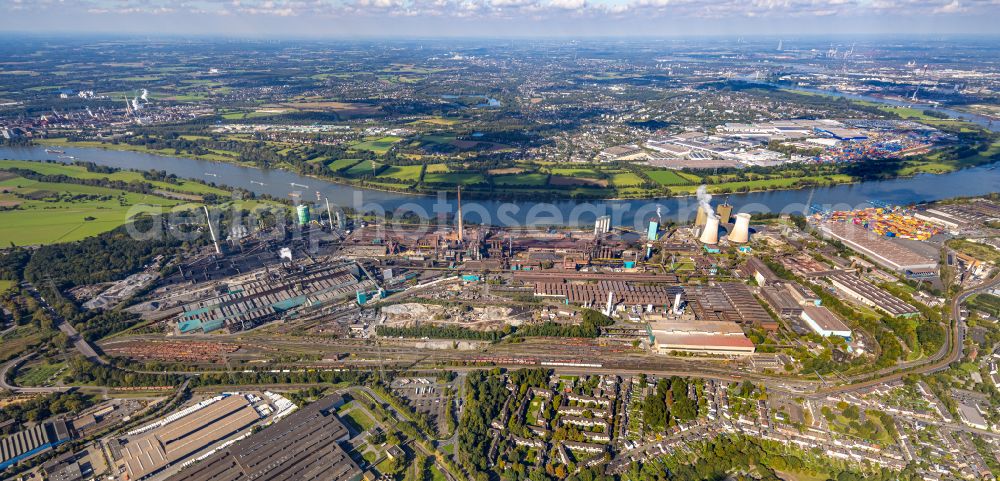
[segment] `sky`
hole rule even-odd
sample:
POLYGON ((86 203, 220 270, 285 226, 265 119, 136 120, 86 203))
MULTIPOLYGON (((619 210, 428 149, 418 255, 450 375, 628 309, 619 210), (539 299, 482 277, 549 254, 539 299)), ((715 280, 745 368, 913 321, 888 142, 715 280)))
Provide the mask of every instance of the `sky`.
POLYGON ((547 36, 576 37, 607 36, 828 35, 835 34, 1000 35, 1000 0, 0 0, 0 33, 90 33, 194 35, 260 37, 332 37, 547 36))

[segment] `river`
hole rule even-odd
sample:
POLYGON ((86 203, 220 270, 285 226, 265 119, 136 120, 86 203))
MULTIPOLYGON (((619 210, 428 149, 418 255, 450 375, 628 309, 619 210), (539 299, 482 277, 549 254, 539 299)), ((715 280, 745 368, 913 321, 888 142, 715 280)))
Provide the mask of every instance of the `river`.
MULTIPOLYGON (((92 148, 62 147, 70 159, 46 152, 43 146, 0 147, 0 158, 22 160, 86 161, 122 169, 161 170, 182 177, 218 183, 284 199, 293 191, 299 191, 304 202, 315 202, 317 191, 334 205, 369 211, 386 211, 413 212, 425 218, 457 212, 454 192, 440 193, 436 196, 421 196, 371 190, 333 183, 283 170, 265 169, 195 159, 92 148)), ((938 175, 924 174, 911 177, 805 189, 735 194, 725 196, 738 212, 773 212, 796 213, 808 212, 811 205, 840 209, 863 207, 871 200, 903 205, 962 196, 976 196, 1000 191, 1000 163, 938 175)), ((525 200, 503 201, 466 199, 462 204, 466 221, 508 226, 539 225, 589 225, 600 215, 612 215, 612 224, 631 226, 643 231, 643 224, 659 214, 666 220, 691 219, 698 205, 692 197, 673 197, 656 199, 595 201, 579 202, 567 200, 550 202, 525 200)))
POLYGON ((899 107, 911 107, 917 109, 931 110, 946 115, 951 118, 964 120, 978 125, 993 132, 1000 132, 1000 122, 995 122, 988 117, 972 113, 960 111, 943 107, 936 107, 919 101, 909 102, 867 95, 842 92, 838 91, 768 82, 756 82, 748 80, 752 82, 784 89, 813 93, 862 101, 874 102, 899 107))

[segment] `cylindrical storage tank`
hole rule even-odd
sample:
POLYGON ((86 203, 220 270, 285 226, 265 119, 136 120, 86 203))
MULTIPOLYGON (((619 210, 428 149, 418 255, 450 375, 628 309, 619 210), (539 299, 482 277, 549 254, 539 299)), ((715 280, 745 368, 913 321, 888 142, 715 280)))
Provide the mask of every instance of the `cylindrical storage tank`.
POLYGON ((699 240, 705 244, 713 245, 718 243, 718 239, 719 221, 718 217, 712 216, 706 219, 706 223, 699 240))
POLYGON ((298 221, 299 225, 304 225, 309 223, 310 219, 310 213, 308 205, 301 204, 296 207, 298 221))
POLYGON ((729 236, 729 241, 735 243, 746 243, 749 239, 749 230, 750 214, 744 213, 736 214, 735 226, 729 236))

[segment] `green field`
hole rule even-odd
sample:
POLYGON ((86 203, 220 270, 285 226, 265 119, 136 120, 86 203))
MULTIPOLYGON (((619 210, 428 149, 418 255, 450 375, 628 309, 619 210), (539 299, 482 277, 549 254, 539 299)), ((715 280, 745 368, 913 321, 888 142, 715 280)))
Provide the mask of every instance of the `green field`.
POLYGON ((44 332, 37 328, 31 325, 17 327, 11 331, 0 336, 0 359, 7 359, 12 358, 20 354, 29 347, 38 344, 44 336, 44 332))
POLYGON ((600 177, 596 170, 585 168, 552 168, 548 170, 553 174, 577 177, 600 177))
POLYGON ((344 172, 345 175, 353 177, 357 177, 365 175, 370 175, 382 165, 369 160, 366 160, 351 167, 344 172))
POLYGON ((419 180, 422 169, 422 165, 408 165, 406 166, 390 166, 377 176, 379 178, 388 178, 415 182, 419 180))
POLYGON ((0 237, 5 244, 32 245, 74 241, 111 230, 123 224, 133 216, 143 212, 158 213, 170 208, 185 205, 182 201, 151 195, 132 193, 101 187, 59 183, 44 183, 19 177, 15 177, 0 182, 0 201, 9 205, 17 204, 17 208, 0 212, 0 237))
POLYGON ((473 184, 480 183, 484 180, 482 174, 470 172, 435 172, 437 173, 426 172, 424 176, 424 183, 439 183, 462 184, 473 184))
POLYGON ((430 466, 431 477, 432 481, 447 481, 446 477, 437 466, 435 463, 430 466))
MULTIPOLYGON (((708 185, 708 191, 715 193, 743 192, 793 188, 801 182, 815 182, 824 185, 852 182, 853 178, 843 174, 836 174, 827 176, 815 176, 789 177, 760 180, 728 182, 708 185)), ((678 193, 694 193, 698 186, 693 185, 675 187, 671 190, 678 193)))
POLYGON ((16 282, 11 280, 4 280, 0 279, 0 293, 1 293, 7 290, 16 285, 16 282))
POLYGON ((1000 297, 989 294, 984 293, 980 294, 977 294, 969 298, 967 304, 970 308, 982 311, 994 316, 1000 315, 1000 297))
POLYGON ((145 182, 161 189, 196 195, 207 194, 213 194, 221 196, 231 195, 229 191, 210 186, 204 183, 186 180, 181 180, 176 184, 145 180, 140 172, 130 171, 120 171, 109 174, 93 172, 89 172, 82 166, 53 163, 15 160, 0 160, 0 170, 14 168, 31 170, 43 175, 64 175, 80 179, 98 179, 105 178, 113 181, 134 182, 145 182))
POLYGON ((691 180, 672 170, 650 170, 645 173, 654 181, 662 185, 669 186, 688 185, 693 184, 691 180))
POLYGON ((180 156, 202 160, 218 161, 225 162, 234 162, 238 158, 212 153, 195 155, 187 152, 178 154, 174 149, 149 149, 144 146, 121 143, 116 144, 93 141, 78 141, 70 142, 63 138, 50 138, 35 140, 35 142, 41 145, 52 146, 64 146, 77 147, 98 148, 110 150, 118 150, 145 153, 166 156, 180 156))
POLYGON ((396 143, 402 140, 402 137, 389 136, 385 137, 369 140, 352 145, 352 148, 356 150, 367 150, 379 155, 383 155, 396 143))
POLYGON ((950 172, 955 170, 955 166, 937 162, 922 163, 920 162, 911 162, 905 167, 899 170, 899 174, 905 176, 913 175, 921 173, 925 173, 938 174, 950 172))
POLYGON ((625 187, 641 185, 643 183, 643 179, 636 174, 629 172, 624 173, 617 173, 612 175, 612 185, 619 187, 625 187))
POLYGON ((448 172, 449 168, 448 168, 447 164, 441 163, 435 164, 428 164, 426 167, 426 173, 439 173, 448 172))
POLYGON ((360 161, 360 159, 339 159, 332 162, 327 165, 330 170, 335 172, 352 166, 360 161))
POLYGON ((67 365, 64 363, 55 363, 51 364, 46 361, 41 363, 31 364, 25 369, 19 369, 15 380, 17 385, 28 386, 39 386, 46 385, 46 382, 67 365))
POLYGON ((500 175, 492 178, 494 184, 503 186, 508 185, 535 186, 544 186, 547 182, 549 177, 547 174, 537 173, 529 173, 525 174, 500 175))
POLYGON ((346 413, 341 415, 341 418, 353 425, 358 431, 366 431, 374 425, 374 422, 369 415, 360 409, 356 407, 346 413))

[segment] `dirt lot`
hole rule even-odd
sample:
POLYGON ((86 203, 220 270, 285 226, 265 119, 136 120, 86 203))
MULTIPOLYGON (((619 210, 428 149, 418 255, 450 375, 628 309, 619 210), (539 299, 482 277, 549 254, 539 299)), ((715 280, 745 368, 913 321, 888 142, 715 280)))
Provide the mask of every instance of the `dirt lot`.
POLYGON ((466 308, 462 307, 447 307, 431 304, 407 303, 387 306, 382 309, 382 314, 386 316, 385 325, 395 327, 409 327, 421 323, 429 323, 437 325, 456 325, 473 329, 486 330, 499 329, 512 320, 511 315, 512 310, 508 307, 496 306, 466 308))

